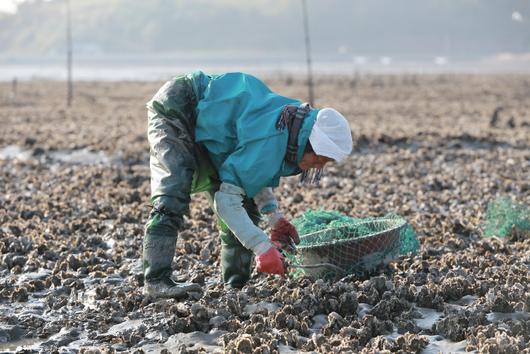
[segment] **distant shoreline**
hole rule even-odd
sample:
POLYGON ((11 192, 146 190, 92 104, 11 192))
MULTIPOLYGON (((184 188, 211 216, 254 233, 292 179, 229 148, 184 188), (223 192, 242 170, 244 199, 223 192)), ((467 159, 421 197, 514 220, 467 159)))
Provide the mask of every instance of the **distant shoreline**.
MULTIPOLYGON (((183 63, 157 65, 152 63, 105 63, 101 62, 93 63, 85 62, 74 64, 74 80, 79 81, 155 81, 164 80, 181 73, 185 73, 198 69, 211 73, 217 73, 235 71, 242 71, 261 76, 269 77, 286 76, 302 77, 306 75, 306 67, 304 62, 271 62, 256 63, 228 61, 222 61, 215 63, 183 63)), ((342 75, 350 76, 370 74, 513 74, 530 74, 530 63, 520 62, 493 63, 475 62, 448 63, 441 65, 425 62, 410 62, 382 64, 378 63, 358 65, 352 62, 333 62, 315 62, 313 66, 314 74, 335 76, 342 75)), ((64 63, 39 63, 7 64, 0 64, 0 81, 11 81, 15 78, 20 81, 45 80, 54 80, 61 81, 66 79, 66 72, 64 63)))

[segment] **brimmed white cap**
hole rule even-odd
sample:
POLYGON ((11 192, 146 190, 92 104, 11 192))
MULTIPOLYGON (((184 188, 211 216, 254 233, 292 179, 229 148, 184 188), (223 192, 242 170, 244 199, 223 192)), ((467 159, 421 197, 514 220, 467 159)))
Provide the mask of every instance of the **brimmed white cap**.
POLYGON ((324 108, 319 111, 309 137, 309 140, 314 151, 318 155, 325 156, 333 159, 338 162, 342 160, 351 153, 353 145, 351 131, 348 123, 344 116, 333 108, 324 108))

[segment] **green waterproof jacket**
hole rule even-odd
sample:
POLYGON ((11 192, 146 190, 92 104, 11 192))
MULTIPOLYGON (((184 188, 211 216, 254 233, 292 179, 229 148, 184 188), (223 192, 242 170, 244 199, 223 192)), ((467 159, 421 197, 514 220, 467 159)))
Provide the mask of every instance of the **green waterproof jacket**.
MULTIPOLYGON (((276 124, 283 107, 288 104, 299 105, 300 101, 279 95, 271 91, 263 82, 251 75, 237 72, 214 76, 209 76, 199 70, 187 75, 191 80, 198 102, 196 109, 197 117, 195 136, 196 142, 201 144, 206 148, 209 159, 221 182, 226 182, 243 188, 247 196, 253 198, 263 187, 277 187, 281 176, 295 175, 301 172, 298 166, 284 161, 288 138, 288 129, 278 130, 276 124)), ((314 108, 304 120, 298 138, 298 161, 301 159, 318 111, 314 108)), ((199 160, 199 169, 196 173, 192 193, 205 189, 204 179, 208 177, 208 158, 204 156, 199 160)))

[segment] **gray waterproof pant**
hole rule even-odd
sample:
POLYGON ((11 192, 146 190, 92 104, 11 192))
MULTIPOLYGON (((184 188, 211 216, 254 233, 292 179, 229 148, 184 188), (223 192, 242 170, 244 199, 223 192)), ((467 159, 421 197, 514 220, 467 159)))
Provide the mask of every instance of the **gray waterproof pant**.
MULTIPOLYGON (((147 282, 171 276, 171 266, 176 247, 177 234, 183 225, 183 216, 189 213, 190 196, 194 182, 194 175, 208 157, 195 142, 196 107, 197 101, 190 80, 183 76, 167 82, 147 104, 148 114, 148 138, 150 146, 151 194, 152 211, 146 224, 143 245, 143 261, 144 275, 147 282)), ((229 257, 232 261, 239 264, 230 264, 230 260, 224 259, 222 263, 223 269, 241 269, 244 275, 240 278, 247 280, 250 275, 251 251, 245 249, 229 229, 219 220, 221 226, 222 255, 228 255, 226 246, 235 247, 241 251, 229 257), (240 263, 239 258, 246 261, 240 263)), ((254 203, 251 199, 244 202, 245 207, 255 223, 259 223, 259 216, 254 203)), ((207 191, 211 199, 221 183, 212 183, 211 188, 207 191)), ((226 282, 230 275, 223 272, 223 278, 226 282)))

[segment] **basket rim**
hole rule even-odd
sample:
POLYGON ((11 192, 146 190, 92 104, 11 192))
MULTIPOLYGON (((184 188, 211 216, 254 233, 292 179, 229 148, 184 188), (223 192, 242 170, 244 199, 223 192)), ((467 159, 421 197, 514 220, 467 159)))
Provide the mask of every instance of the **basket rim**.
MULTIPOLYGON (((372 237, 381 235, 383 233, 392 231, 397 230, 406 226, 407 222, 405 219, 397 218, 382 218, 380 219, 370 220, 359 222, 354 225, 360 225, 368 223, 379 222, 386 222, 390 221, 399 222, 399 224, 387 230, 380 231, 375 233, 355 238, 349 239, 343 239, 335 240, 321 244, 313 245, 297 246, 297 250, 305 250, 320 247, 325 247, 339 244, 344 243, 357 242, 364 239, 372 237)), ((351 225, 344 225, 337 227, 332 227, 316 231, 306 234, 300 236, 300 240, 313 235, 320 233, 326 232, 332 230, 339 230, 345 228, 353 226, 351 225)))

